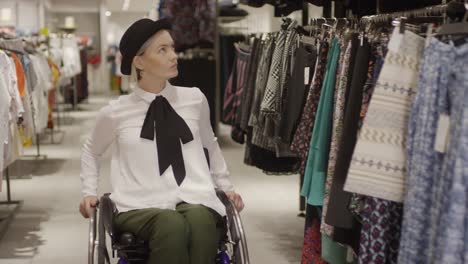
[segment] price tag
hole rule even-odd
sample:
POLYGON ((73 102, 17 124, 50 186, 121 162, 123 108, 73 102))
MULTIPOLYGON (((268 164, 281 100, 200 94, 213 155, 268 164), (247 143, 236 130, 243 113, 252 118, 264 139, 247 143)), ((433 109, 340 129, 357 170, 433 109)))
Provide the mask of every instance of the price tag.
POLYGON ((427 29, 426 36, 425 47, 427 48, 429 45, 432 39, 434 31, 434 24, 430 23, 432 24, 429 24, 427 29))
POLYGON ((446 153, 450 135, 450 118, 449 116, 445 114, 441 114, 439 118, 438 125, 436 133, 436 137, 434 145, 434 149, 439 152, 442 153, 446 153))
POLYGON ((403 34, 400 34, 399 31, 399 27, 395 27, 392 35, 388 45, 388 49, 394 52, 398 52, 403 40, 403 34))
POLYGON ((308 85, 309 84, 310 74, 310 67, 305 67, 304 72, 304 81, 305 85, 308 85))

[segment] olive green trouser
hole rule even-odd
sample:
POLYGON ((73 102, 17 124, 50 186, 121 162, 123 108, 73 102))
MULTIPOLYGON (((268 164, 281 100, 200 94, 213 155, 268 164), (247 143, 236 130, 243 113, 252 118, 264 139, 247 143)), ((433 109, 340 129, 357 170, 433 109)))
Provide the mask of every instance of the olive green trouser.
POLYGON ((140 239, 148 241, 150 252, 147 264, 211 264, 215 262, 220 234, 217 228, 217 224, 220 219, 220 215, 205 206, 182 203, 177 205, 176 210, 160 209, 155 208, 134 210, 117 214, 114 221, 116 228, 121 232, 130 232, 136 235, 140 239))

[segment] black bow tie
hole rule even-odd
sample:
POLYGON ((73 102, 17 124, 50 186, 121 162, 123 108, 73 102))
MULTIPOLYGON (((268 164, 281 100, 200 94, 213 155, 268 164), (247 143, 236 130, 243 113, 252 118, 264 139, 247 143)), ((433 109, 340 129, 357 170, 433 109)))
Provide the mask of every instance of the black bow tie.
POLYGON ((185 144, 193 140, 193 136, 188 126, 183 119, 175 111, 167 100, 167 99, 162 96, 157 96, 152 102, 147 112, 141 132, 140 137, 145 139, 154 140, 154 135, 156 132, 156 139, 160 172, 161 176, 171 164, 177 184, 180 186, 185 177, 186 173, 183 156, 181 142, 185 144))

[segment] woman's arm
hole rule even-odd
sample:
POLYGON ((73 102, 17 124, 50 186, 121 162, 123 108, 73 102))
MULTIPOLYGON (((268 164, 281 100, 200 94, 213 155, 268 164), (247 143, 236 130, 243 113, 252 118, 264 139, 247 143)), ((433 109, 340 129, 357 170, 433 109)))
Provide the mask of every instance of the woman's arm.
POLYGON ((82 184, 82 193, 84 197, 89 196, 97 196, 98 179, 100 167, 100 161, 103 154, 115 139, 117 126, 113 117, 112 106, 108 105, 101 109, 98 114, 96 120, 96 124, 91 134, 83 145, 81 160, 81 172, 80 176, 82 184))
POLYGON ((200 91, 202 98, 202 105, 200 123, 200 133, 202 141, 203 147, 207 149, 209 154, 210 164, 210 171, 216 186, 218 188, 226 192, 233 192, 234 188, 229 178, 229 172, 224 158, 218 143, 217 139, 214 134, 211 124, 210 119, 210 110, 208 102, 204 94, 200 91))

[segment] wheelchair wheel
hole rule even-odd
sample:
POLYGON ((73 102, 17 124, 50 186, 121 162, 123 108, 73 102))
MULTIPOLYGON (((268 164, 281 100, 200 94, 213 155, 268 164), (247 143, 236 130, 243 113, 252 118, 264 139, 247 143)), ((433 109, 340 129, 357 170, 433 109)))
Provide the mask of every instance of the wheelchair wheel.
POLYGON ((98 240, 96 239, 97 235, 97 209, 93 209, 91 217, 90 215, 89 227, 88 246, 88 264, 95 264, 97 263, 96 258, 97 252, 98 240))
POLYGON ((232 250, 231 255, 232 253, 231 263, 236 264, 248 264, 250 263, 248 250, 247 243, 243 226, 240 216, 233 202, 229 201, 228 205, 226 206, 228 219, 228 228, 229 232, 230 243, 232 247, 230 251, 232 250))

